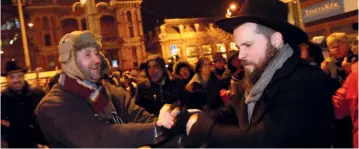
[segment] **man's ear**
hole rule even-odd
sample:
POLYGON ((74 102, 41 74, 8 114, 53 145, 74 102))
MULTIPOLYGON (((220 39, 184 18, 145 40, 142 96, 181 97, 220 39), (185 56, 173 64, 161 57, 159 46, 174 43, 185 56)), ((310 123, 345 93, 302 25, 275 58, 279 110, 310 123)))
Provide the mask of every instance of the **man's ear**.
POLYGON ((271 37, 271 41, 270 41, 273 46, 278 49, 281 48, 284 43, 283 37, 281 33, 279 32, 275 32, 271 37))

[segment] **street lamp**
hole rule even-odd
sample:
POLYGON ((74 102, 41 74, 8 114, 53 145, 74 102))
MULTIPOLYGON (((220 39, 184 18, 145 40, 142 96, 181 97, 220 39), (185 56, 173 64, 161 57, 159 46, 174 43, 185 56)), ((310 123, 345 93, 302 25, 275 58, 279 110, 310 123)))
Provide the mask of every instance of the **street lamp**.
POLYGON ((237 8, 235 4, 231 4, 230 7, 231 10, 235 10, 237 8))
POLYGON ((33 23, 29 22, 31 23, 28 23, 28 25, 31 29, 33 27, 33 23))
POLYGON ((19 17, 20 21, 20 26, 22 38, 24 53, 25 60, 26 66, 31 71, 30 55, 29 54, 28 44, 26 34, 25 24, 23 12, 22 6, 23 4, 21 3, 26 3, 26 0, 24 0, 24 2, 21 1, 23 0, 12 0, 13 4, 17 4, 18 8, 19 17))

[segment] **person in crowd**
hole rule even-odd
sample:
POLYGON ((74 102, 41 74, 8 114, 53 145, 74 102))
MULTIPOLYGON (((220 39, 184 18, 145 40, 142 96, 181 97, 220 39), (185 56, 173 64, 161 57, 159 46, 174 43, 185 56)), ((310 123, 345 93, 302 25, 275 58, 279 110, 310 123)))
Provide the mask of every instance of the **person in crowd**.
POLYGON ((352 64, 357 61, 358 58, 354 55, 350 49, 350 46, 348 38, 346 33, 340 32, 335 32, 337 33, 333 33, 326 38, 326 41, 328 46, 329 52, 329 57, 324 60, 321 65, 321 67, 323 70, 331 75, 331 77, 337 79, 341 84, 351 70, 351 64, 352 64))
POLYGON ((161 107, 165 104, 172 104, 178 102, 182 102, 184 105, 187 99, 187 95, 185 91, 184 83, 180 80, 172 79, 169 75, 165 65, 165 60, 157 55, 149 55, 147 59, 145 67, 145 71, 148 78, 138 83, 137 90, 135 97, 135 103, 139 106, 145 109, 150 113, 157 115, 159 114, 161 107))
POLYGON ((214 110, 224 105, 222 100, 218 92, 222 89, 223 83, 214 73, 212 70, 212 63, 209 58, 205 57, 201 57, 196 64, 195 73, 195 74, 191 80, 186 86, 187 91, 188 91, 190 96, 190 100, 188 106, 188 107, 192 108, 199 109, 206 111, 214 110))
MULTIPOLYGON (((351 52, 349 41, 346 33, 340 32, 335 32, 330 35, 326 38, 326 42, 329 50, 329 56, 321 63, 321 68, 340 84, 344 83, 343 82, 351 71, 351 65, 357 61, 357 57, 351 52)), ((352 147, 352 124, 351 120, 349 116, 348 116, 338 120, 335 120, 334 125, 332 143, 333 147, 339 148, 343 148, 352 147)))
POLYGON ((19 65, 18 61, 10 61, 6 63, 6 71, 0 75, 6 77, 8 85, 1 93, 1 116, 2 136, 2 140, 6 142, 10 148, 31 148, 38 147, 38 145, 48 145, 43 137, 35 116, 34 111, 41 99, 45 96, 45 92, 39 88, 30 87, 29 83, 25 79, 25 74, 27 71, 27 69, 19 65))
POLYGON ((173 71, 175 80, 176 79, 178 79, 183 80, 183 81, 185 85, 188 84, 188 83, 192 78, 194 74, 194 71, 191 65, 186 61, 178 61, 174 66, 173 71))
POLYGON ((341 88, 338 89, 333 97, 333 102, 335 113, 335 118, 337 119, 341 119, 347 117, 348 112, 350 115, 351 120, 353 129, 352 130, 352 144, 354 148, 358 148, 358 64, 356 61, 356 63, 352 65, 352 70, 351 72, 344 82, 341 88))
POLYGON ((335 91, 330 77, 317 67, 312 67, 307 63, 303 63, 300 56, 299 44, 308 40, 306 33, 299 28, 287 22, 288 8, 286 4, 277 0, 249 0, 244 2, 238 16, 221 20, 215 23, 227 33, 233 33, 234 41, 240 50, 238 57, 245 70, 245 76, 240 87, 229 104, 219 111, 207 112, 202 112, 192 115, 187 123, 187 136, 181 139, 185 147, 206 147, 261 148, 266 147, 270 148, 283 147, 287 148, 322 147, 330 147, 330 132, 333 116, 333 109, 331 97, 335 91))
POLYGON ((358 40, 359 36, 357 36, 356 39, 353 44, 351 50, 353 52, 353 56, 354 54, 357 58, 358 56, 358 40))
POLYGON ((141 63, 139 69, 139 77, 138 82, 142 82, 141 81, 146 79, 147 78, 146 74, 145 69, 146 64, 145 63, 141 63))
POLYGON ((220 78, 222 78, 222 76, 226 70, 225 66, 226 64, 226 60, 223 56, 221 52, 217 52, 217 54, 216 52, 213 58, 214 64, 214 68, 213 70, 215 75, 216 75, 220 78))
POLYGON ((59 79, 61 73, 57 73, 52 77, 51 77, 49 81, 45 90, 47 91, 45 92, 49 92, 54 85, 58 83, 58 79, 59 79))
POLYGON ((37 108, 36 112, 40 127, 51 147, 58 148, 62 147, 71 148, 79 147, 84 148, 106 148, 137 147, 159 143, 160 139, 163 135, 163 129, 170 128, 174 125, 173 119, 176 114, 170 113, 170 105, 166 105, 160 110, 158 118, 148 113, 134 104, 129 95, 125 90, 114 86, 102 79, 102 74, 107 74, 110 67, 108 60, 103 55, 101 51, 101 44, 98 38, 90 31, 74 31, 63 36, 60 41, 58 46, 59 54, 59 61, 62 67, 62 72, 59 79, 59 83, 54 85, 48 94, 42 99, 37 108))
POLYGON ((301 50, 301 58, 309 63, 310 65, 317 66, 319 67, 322 62, 324 61, 324 56, 323 56, 321 48, 315 44, 309 41, 308 41, 299 45, 301 50))
MULTIPOLYGON (((220 91, 220 95, 222 99, 225 104, 229 103, 230 97, 235 95, 235 93, 237 89, 239 81, 241 81, 244 77, 244 72, 242 67, 241 66, 240 61, 238 58, 238 56, 239 52, 235 50, 230 50, 232 51, 229 51, 228 63, 227 66, 229 70, 230 71, 228 71, 231 77, 228 87, 228 90, 227 88, 220 91)), ((227 83, 226 81, 225 83, 227 83)), ((227 86, 226 84, 225 86, 227 86)))

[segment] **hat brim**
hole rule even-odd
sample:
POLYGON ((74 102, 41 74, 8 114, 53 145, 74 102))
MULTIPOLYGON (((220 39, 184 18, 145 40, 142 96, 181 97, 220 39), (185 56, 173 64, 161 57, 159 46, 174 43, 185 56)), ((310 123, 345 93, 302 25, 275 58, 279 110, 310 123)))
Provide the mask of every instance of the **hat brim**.
POLYGON ((1 73, 1 76, 5 77, 6 76, 13 73, 21 72, 26 73, 27 71, 27 70, 25 67, 24 69, 20 69, 7 72, 3 73, 1 73))
POLYGON ((308 37, 306 33, 301 29, 296 26, 293 25, 286 21, 282 21, 273 19, 266 18, 255 16, 237 16, 239 17, 235 17, 224 19, 222 19, 216 22, 217 27, 218 26, 225 31, 232 34, 235 28, 242 24, 249 22, 255 23, 266 26, 275 30, 281 33, 286 41, 291 44, 299 44, 308 40, 308 37))

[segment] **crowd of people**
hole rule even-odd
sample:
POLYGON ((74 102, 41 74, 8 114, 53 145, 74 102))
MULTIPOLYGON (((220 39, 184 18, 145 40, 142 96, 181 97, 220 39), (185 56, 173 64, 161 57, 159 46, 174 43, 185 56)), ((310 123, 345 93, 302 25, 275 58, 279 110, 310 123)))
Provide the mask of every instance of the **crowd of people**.
POLYGON ((358 64, 358 41, 352 44, 345 33, 339 32, 327 36, 325 40, 329 55, 324 57, 322 47, 309 39, 305 32, 287 22, 287 5, 277 0, 264 1, 253 0, 244 2, 239 16, 220 20, 215 24, 232 35, 239 50, 229 50, 225 59, 222 53, 214 53, 213 58, 201 57, 194 65, 179 57, 172 58, 169 64, 159 55, 153 54, 148 56, 146 60, 139 68, 123 72, 111 67, 106 57, 101 49, 102 45, 99 39, 90 31, 75 31, 62 36, 58 46, 61 72, 52 77, 45 89, 31 87, 24 78, 27 69, 21 66, 15 61, 11 61, 6 64, 6 71, 0 75, 7 77, 8 87, 1 92, 1 107, 2 147, 37 147, 41 148, 56 147, 87 147, 91 148, 120 147, 224 147, 319 147, 323 148, 334 147, 358 147, 358 64))

